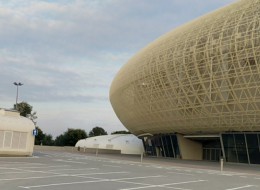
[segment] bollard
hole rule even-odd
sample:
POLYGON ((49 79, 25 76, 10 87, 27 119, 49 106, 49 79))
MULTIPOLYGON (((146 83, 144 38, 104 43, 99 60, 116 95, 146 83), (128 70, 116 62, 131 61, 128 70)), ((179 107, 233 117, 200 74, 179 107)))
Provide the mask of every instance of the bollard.
POLYGON ((98 155, 98 149, 96 149, 96 158, 98 155))
POLYGON ((221 158, 220 161, 220 170, 222 173, 223 169, 223 158, 221 158))
POLYGON ((143 161, 143 153, 141 153, 141 164, 143 161))

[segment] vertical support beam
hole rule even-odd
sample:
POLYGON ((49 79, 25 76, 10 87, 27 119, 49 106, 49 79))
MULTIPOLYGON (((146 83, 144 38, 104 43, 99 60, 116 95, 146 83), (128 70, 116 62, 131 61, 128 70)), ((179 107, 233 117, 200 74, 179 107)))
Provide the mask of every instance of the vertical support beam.
POLYGON ((221 147, 223 158, 225 162, 227 161, 226 158, 224 146, 223 141, 222 135, 224 134, 220 133, 220 139, 221 147))
POLYGON ((237 149, 236 145, 237 145, 236 141, 235 134, 232 134, 234 142, 235 151, 236 153, 237 163, 239 163, 238 152, 237 154, 237 149))
POLYGON ((244 137, 246 148, 247 156, 249 165, 250 164, 251 164, 249 155, 247 141, 246 134, 244 132, 244 137))
POLYGON ((164 153, 164 157, 166 157, 165 149, 163 141, 162 137, 163 138, 162 134, 159 138, 160 138, 162 147, 164 153))
POLYGON ((173 147, 172 137, 171 136, 173 135, 169 135, 171 143, 172 150, 173 152, 174 158, 176 158, 174 146, 173 147))
POLYGON ((260 151, 260 142, 259 137, 260 133, 257 133, 257 137, 258 141, 259 153, 260 151))

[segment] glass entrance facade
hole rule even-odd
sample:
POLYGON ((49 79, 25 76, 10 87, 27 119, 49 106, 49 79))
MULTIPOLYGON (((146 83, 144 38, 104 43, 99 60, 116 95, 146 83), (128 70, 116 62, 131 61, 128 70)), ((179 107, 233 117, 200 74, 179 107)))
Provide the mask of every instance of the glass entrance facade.
POLYGON ((172 134, 168 134, 170 135, 157 135, 150 137, 144 137, 143 140, 144 145, 146 154, 148 155, 160 157, 167 157, 176 158, 180 158, 180 153, 176 135, 172 134))
POLYGON ((226 161, 229 162, 247 163, 252 164, 260 164, 260 133, 226 133, 221 135, 222 137, 223 146, 225 154, 226 161))
MULTIPOLYGON (((203 137, 203 136, 198 139, 194 139, 192 140, 202 144, 203 155, 202 156, 203 160, 214 161, 218 161, 223 158, 228 162, 244 163, 251 164, 260 164, 260 132, 254 132, 256 133, 248 132, 241 133, 235 132, 231 133, 222 133, 219 137, 213 138, 203 137)), ((159 157, 181 158, 177 137, 175 134, 162 134, 142 138, 146 154, 147 155, 159 157)))
POLYGON ((219 161, 222 156, 221 146, 220 139, 215 139, 217 140, 210 140, 204 141, 202 142, 203 152, 203 160, 214 161, 219 161))

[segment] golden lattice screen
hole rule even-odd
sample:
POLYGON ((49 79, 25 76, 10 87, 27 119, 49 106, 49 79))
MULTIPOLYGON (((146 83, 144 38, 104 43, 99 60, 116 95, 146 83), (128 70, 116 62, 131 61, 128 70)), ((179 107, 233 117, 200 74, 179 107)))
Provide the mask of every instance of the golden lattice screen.
POLYGON ((226 131, 260 131, 260 0, 242 0, 199 18, 161 37, 137 53, 119 72, 111 85, 110 96, 111 103, 118 117, 127 129, 137 135, 145 133, 159 134, 176 132, 185 134, 208 133, 216 133, 226 131))

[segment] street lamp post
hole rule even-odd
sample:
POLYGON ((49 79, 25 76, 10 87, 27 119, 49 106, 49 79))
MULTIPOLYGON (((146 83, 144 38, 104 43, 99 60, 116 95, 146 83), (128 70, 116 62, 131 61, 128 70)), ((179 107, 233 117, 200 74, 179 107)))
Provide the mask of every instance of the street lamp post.
POLYGON ((12 83, 16 86, 17 86, 16 100, 15 110, 16 109, 17 111, 17 107, 18 95, 18 87, 24 85, 20 82, 17 83, 17 82, 12 83))

